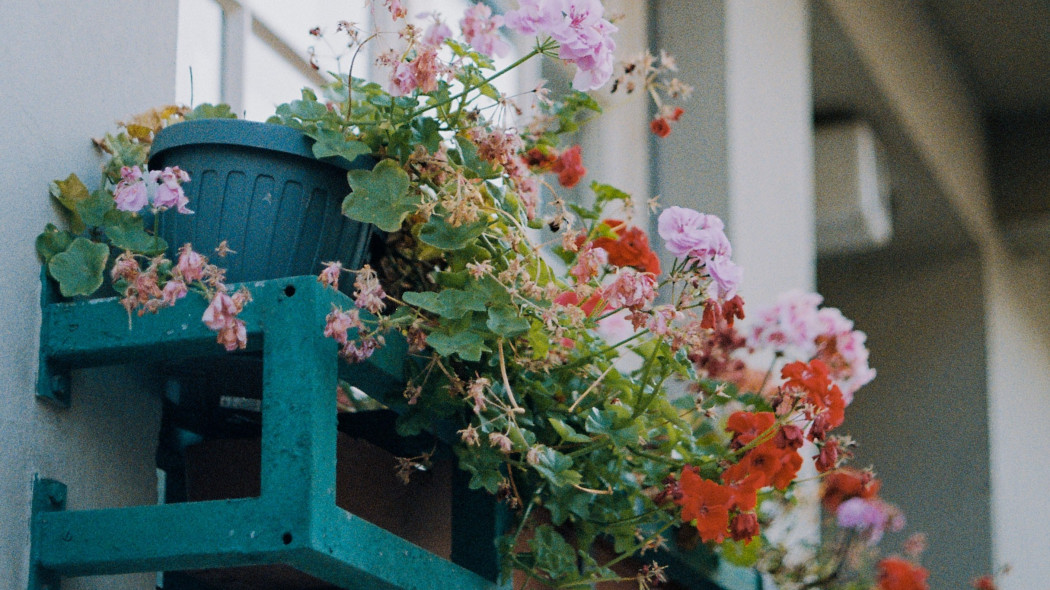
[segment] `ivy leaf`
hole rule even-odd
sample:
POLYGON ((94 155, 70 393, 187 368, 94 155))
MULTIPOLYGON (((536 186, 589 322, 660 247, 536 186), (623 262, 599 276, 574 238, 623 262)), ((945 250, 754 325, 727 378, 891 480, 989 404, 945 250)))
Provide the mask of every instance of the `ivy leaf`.
POLYGON ((309 135, 316 141, 312 147, 313 155, 318 159, 335 156, 342 157, 348 161, 352 161, 361 155, 370 154, 371 150, 368 145, 360 141, 349 140, 341 133, 332 129, 321 128, 309 135))
POLYGON ((537 452, 537 462, 533 467, 555 487, 563 487, 581 483, 582 477, 580 473, 571 469, 573 461, 570 457, 551 448, 545 447, 537 452))
POLYGON ((381 230, 389 232, 397 231, 405 217, 416 210, 419 204, 419 197, 411 194, 409 190, 409 177, 395 160, 387 159, 381 161, 371 170, 352 170, 348 172, 348 181, 353 191, 343 200, 342 209, 344 215, 359 222, 375 224, 381 230))
POLYGON ((52 257, 68 249, 74 238, 70 232, 65 230, 59 230, 54 224, 48 223, 44 232, 38 235, 35 242, 36 249, 38 254, 45 263, 49 262, 52 257))
POLYGON ((449 357, 457 353, 463 360, 474 362, 480 361, 482 352, 491 351, 484 344, 484 338, 477 332, 467 330, 451 334, 443 332, 434 332, 427 336, 427 344, 442 356, 449 357))
POLYGON ((562 439, 567 442, 578 443, 586 443, 591 441, 591 438, 586 435, 579 433, 569 425, 557 418, 549 417, 548 421, 562 439))
POLYGON ((464 248, 480 236, 488 226, 488 222, 481 220, 455 227, 437 216, 432 216, 420 229, 420 240, 427 244, 443 250, 458 250, 464 248))
POLYGON ((66 179, 53 181, 50 185, 50 192, 71 215, 70 226, 73 233, 79 233, 85 231, 85 225, 78 212, 76 206, 78 202, 90 199, 90 193, 84 184, 76 175, 71 173, 66 179))
POLYGON ((104 225, 106 214, 115 209, 115 203, 112 194, 107 191, 100 190, 92 193, 88 199, 83 200, 76 202, 76 210, 84 223, 88 226, 92 226, 96 227, 104 225))
POLYGON ((509 338, 516 336, 529 330, 530 324, 526 319, 519 317, 517 308, 509 306, 493 306, 488 309, 488 319, 486 325, 493 332, 504 337, 509 338))
POLYGON ((167 242, 158 236, 154 236, 145 231, 142 218, 133 214, 114 209, 105 216, 105 230, 107 236, 115 247, 151 256, 162 254, 167 250, 167 242))
POLYGON ((55 254, 48 264, 49 274, 59 283, 61 294, 66 297, 92 294, 100 287, 103 281, 103 274, 109 253, 109 247, 104 244, 93 242, 85 238, 77 237, 65 251, 55 254))

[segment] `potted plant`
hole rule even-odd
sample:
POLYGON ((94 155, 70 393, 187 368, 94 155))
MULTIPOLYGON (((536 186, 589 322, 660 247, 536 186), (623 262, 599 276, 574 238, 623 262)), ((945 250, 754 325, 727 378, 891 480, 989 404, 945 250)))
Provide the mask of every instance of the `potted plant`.
MULTIPOLYGON (((684 111, 672 102, 688 95, 688 86, 673 77, 673 59, 645 55, 624 64, 613 63, 613 26, 596 0, 526 0, 502 17, 478 3, 460 20, 461 40, 434 14, 422 25, 409 23, 399 1, 385 1, 405 46, 378 56, 389 77, 379 84, 337 70, 322 96, 304 89, 301 99, 278 107, 271 121, 311 137, 314 157, 374 158, 374 165, 349 170, 342 215, 385 232, 382 242, 363 267, 329 259, 318 280, 352 294, 354 307, 332 310, 323 328, 347 362, 364 362, 394 337, 408 341, 408 380, 403 399, 392 401, 401 435, 452 428, 458 467, 470 474, 470 488, 488 491, 508 509, 511 524, 499 543, 504 571, 529 584, 562 587, 629 581, 647 588, 666 577, 662 565, 649 562, 625 574, 623 564, 666 546, 672 537, 681 549, 706 544, 736 563, 754 566, 765 520, 759 503, 791 493, 802 462, 812 456, 820 473, 837 472, 849 446, 834 434, 855 391, 872 378, 863 335, 835 310, 819 309, 820 296, 795 293, 758 315, 748 332, 737 331, 745 306, 738 292, 742 276, 719 218, 676 206, 661 210, 655 226, 667 258, 662 261, 650 244, 647 221, 623 216, 635 209, 630 195, 601 182, 590 182, 590 205, 571 203, 561 193, 586 177, 585 154, 564 139, 601 109, 586 92, 612 81, 614 92, 637 91, 656 100, 653 134, 665 137, 684 111), (492 83, 507 71, 543 55, 576 67, 572 91, 556 95, 539 86, 527 94, 530 106, 500 94, 492 83), (506 68, 496 70, 492 58, 510 50, 499 33, 505 27, 537 39, 533 48, 506 68)), ((71 230, 48 227, 37 246, 64 295, 88 295, 100 286, 106 269, 128 311, 156 312, 194 288, 212 301, 203 318, 230 350, 246 344, 236 316, 251 295, 225 287, 223 273, 186 245, 166 257, 166 240, 146 227, 162 228, 159 215, 189 215, 185 169, 169 165, 165 146, 155 146, 152 173, 143 168, 147 144, 171 116, 192 119, 224 112, 208 106, 190 113, 168 109, 99 143, 110 155, 100 190, 90 193, 71 176, 52 190, 71 215, 71 230), (122 252, 108 264, 111 247, 122 252)), ((354 56, 374 36, 341 22, 334 33, 354 56)), ((217 224, 214 211, 198 205, 196 224, 217 224)), ((216 254, 226 254, 231 245, 219 241, 216 254)))

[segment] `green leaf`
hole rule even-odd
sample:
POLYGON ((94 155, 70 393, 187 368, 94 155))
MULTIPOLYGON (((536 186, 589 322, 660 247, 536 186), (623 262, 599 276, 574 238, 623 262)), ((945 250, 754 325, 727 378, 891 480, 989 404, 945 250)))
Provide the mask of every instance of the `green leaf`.
POLYGON ((585 428, 588 433, 607 435, 618 446, 623 446, 637 441, 640 434, 640 429, 637 423, 631 419, 630 412, 619 406, 611 406, 603 410, 593 408, 585 423, 585 428))
POLYGON ((368 145, 360 141, 347 139, 342 133, 331 129, 321 128, 309 134, 315 141, 312 150, 314 155, 317 159, 335 156, 342 157, 351 162, 360 155, 370 154, 371 150, 368 145))
POLYGON ((427 342, 440 356, 449 357, 457 353, 463 360, 475 362, 480 360, 482 352, 491 351, 484 344, 484 339, 479 333, 467 330, 451 334, 443 332, 434 332, 427 336, 427 342))
POLYGON ((478 177, 483 179, 487 179, 496 177, 497 173, 495 169, 488 161, 481 158, 477 155, 477 149, 476 145, 466 138, 458 137, 455 139, 458 149, 451 154, 455 162, 461 164, 478 177))
POLYGON ((590 186, 596 197, 597 204, 601 204, 616 200, 627 201, 631 198, 629 194, 610 185, 604 184, 594 181, 590 186))
POLYGON ((84 184, 76 175, 71 173, 66 179, 53 181, 50 185, 50 193, 71 215, 70 223, 71 229, 75 234, 85 231, 84 223, 77 211, 76 204, 90 198, 90 193, 84 184))
POLYGON ((555 579, 576 572, 576 553, 572 546, 564 540, 562 536, 549 525, 544 524, 536 528, 534 537, 528 542, 535 555, 535 567, 555 579))
POLYGON ((530 327, 530 323, 526 319, 519 317, 517 308, 512 306, 493 306, 488 309, 488 319, 486 325, 493 332, 507 338, 511 338, 528 331, 530 327))
POLYGON ((568 456, 548 447, 544 447, 536 453, 538 462, 533 467, 555 487, 563 487, 578 484, 583 480, 580 473, 572 469, 573 460, 568 456))
POLYGON ((373 170, 353 170, 348 172, 348 181, 353 191, 343 201, 342 210, 345 215, 357 221, 374 224, 381 230, 389 232, 397 231, 405 217, 416 210, 420 203, 420 198, 409 191, 410 180, 407 174, 394 160, 386 159, 378 163, 373 170))
POLYGON ((438 293, 430 292, 405 292, 402 297, 407 303, 419 307, 448 319, 458 319, 462 318, 472 311, 486 311, 487 306, 484 292, 479 289, 468 290, 452 289, 444 289, 438 293))
POLYGON ((48 223, 44 232, 37 236, 35 243, 36 249, 38 254, 45 263, 50 261, 52 257, 68 249, 74 238, 70 232, 65 230, 59 230, 54 224, 48 223))
POLYGON ((425 243, 443 250, 456 250, 464 248, 479 237, 488 226, 488 221, 482 220, 458 226, 452 226, 443 219, 435 215, 430 218, 420 229, 419 239, 425 243))
POLYGON ((442 139, 440 132, 440 126, 437 120, 429 117, 422 117, 414 119, 411 124, 413 132, 413 143, 423 145, 429 153, 433 154, 439 150, 442 139))
POLYGON ((92 226, 96 227, 104 225, 106 214, 115 209, 115 203, 111 192, 100 190, 92 193, 88 199, 76 202, 76 211, 87 226, 92 226))
POLYGON ((761 536, 754 536, 747 545, 742 541, 725 540, 720 546, 722 558, 735 565, 743 567, 753 567, 758 560, 762 543, 761 536))
POLYGON ((591 438, 586 435, 579 433, 569 425, 557 418, 549 417, 548 420, 558 434, 565 442, 580 443, 586 443, 591 441, 591 438))
POLYGON ((184 116, 184 120, 209 119, 233 119, 237 118, 229 105, 224 103, 216 104, 202 103, 184 116))
POLYGON ((103 281, 103 274, 109 253, 109 247, 104 244, 93 242, 84 238, 76 238, 65 252, 55 254, 48 263, 49 274, 59 283, 61 294, 66 297, 92 294, 100 287, 103 281))
POLYGON ((167 249, 167 242, 160 237, 149 234, 144 228, 142 218, 130 213, 114 209, 105 216, 105 231, 112 244, 118 248, 152 256, 163 254, 167 249))

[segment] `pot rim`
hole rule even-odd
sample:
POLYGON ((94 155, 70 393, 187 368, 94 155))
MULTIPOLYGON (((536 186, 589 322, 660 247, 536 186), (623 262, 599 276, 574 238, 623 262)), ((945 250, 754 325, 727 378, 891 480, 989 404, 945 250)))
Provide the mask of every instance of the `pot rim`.
POLYGON ((158 131, 151 145, 149 161, 166 151, 194 145, 228 145, 261 149, 328 163, 347 170, 372 167, 374 159, 369 155, 360 156, 351 162, 341 157, 332 157, 319 160, 312 153, 313 139, 300 131, 283 125, 239 119, 216 118, 212 119, 195 119, 176 123, 158 131))

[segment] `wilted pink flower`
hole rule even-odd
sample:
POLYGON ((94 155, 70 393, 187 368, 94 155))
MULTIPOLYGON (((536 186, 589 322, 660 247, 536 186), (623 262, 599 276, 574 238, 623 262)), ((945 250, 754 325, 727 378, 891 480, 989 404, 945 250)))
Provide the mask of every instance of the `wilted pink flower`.
POLYGON ((142 170, 138 165, 133 167, 123 166, 121 170, 121 180, 117 185, 114 192, 115 205, 118 210, 136 212, 144 208, 149 203, 147 183, 142 170))
POLYGON ((235 320, 238 310, 232 298, 225 292, 219 291, 215 295, 206 309, 202 317, 202 321, 211 329, 216 331, 224 329, 235 320))
POLYGON ((580 284, 585 283, 598 276, 600 269, 607 261, 608 255, 606 251, 588 244, 579 253, 577 257, 576 264, 568 271, 580 284))
POLYGON ((111 273, 111 277, 113 281, 123 280, 128 281, 133 281, 140 271, 140 268, 132 253, 125 251, 116 258, 111 273))
POLYGON ((489 442, 491 446, 499 448, 502 452, 507 453, 511 452, 513 448, 513 444, 511 440, 507 435, 500 432, 493 432, 489 434, 489 442))
POLYGON ((342 345, 346 344, 348 337, 348 330, 353 329, 362 329, 363 326, 359 318, 358 310, 354 309, 346 311, 335 308, 326 317, 326 323, 323 336, 332 338, 342 345))
POLYGON ((362 362, 372 356, 376 349, 383 345, 382 337, 374 336, 369 336, 357 341, 348 340, 343 347, 340 352, 343 358, 349 362, 353 363, 362 362))
POLYGON ((410 62, 397 61, 393 65, 393 70, 391 76, 391 83, 390 94, 394 96, 402 96, 410 94, 418 87, 418 83, 416 79, 415 71, 410 62))
POLYGON ((181 275, 183 281, 187 283, 199 280, 203 277, 203 273, 207 260, 200 254, 192 250, 191 244, 187 243, 182 246, 179 251, 179 257, 175 269, 176 273, 181 275))
POLYGON ((246 348, 247 341, 246 338, 246 330, 245 323, 241 320, 237 318, 232 318, 225 326, 218 331, 217 341, 224 346, 227 351, 232 351, 246 348))
POLYGON ((504 23, 503 17, 498 15, 493 16, 489 6, 479 3, 472 6, 466 10, 463 18, 460 22, 460 27, 467 42, 475 49, 484 55, 502 57, 509 51, 510 47, 500 34, 499 29, 504 23))
POLYGON ((379 314, 385 306, 383 299, 387 296, 378 280, 376 273, 370 266, 366 264, 357 272, 357 276, 354 284, 355 288, 355 304, 358 308, 365 309, 374 314, 379 314))
POLYGON ((166 283, 162 291, 162 300, 169 305, 174 305, 176 301, 182 298, 188 293, 188 289, 186 285, 183 281, 176 279, 172 279, 166 283))
POLYGON ((343 269, 341 262, 337 261, 324 263, 325 267, 318 276, 318 281, 324 285, 338 290, 340 275, 343 269))
POLYGON ((625 267, 618 270, 614 279, 610 284, 602 288, 602 296, 612 308, 642 309, 648 306, 657 296, 656 288, 657 284, 656 279, 650 274, 640 272, 630 267, 625 267))
POLYGON ((189 180, 189 175, 177 167, 167 167, 157 174, 157 180, 160 184, 156 186, 152 201, 154 207, 167 209, 176 208, 179 213, 192 214, 191 210, 187 209, 188 200, 180 184, 189 180))

